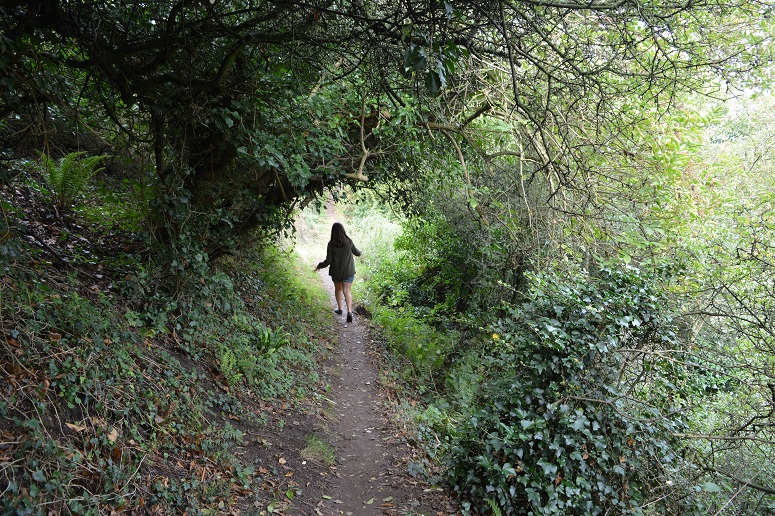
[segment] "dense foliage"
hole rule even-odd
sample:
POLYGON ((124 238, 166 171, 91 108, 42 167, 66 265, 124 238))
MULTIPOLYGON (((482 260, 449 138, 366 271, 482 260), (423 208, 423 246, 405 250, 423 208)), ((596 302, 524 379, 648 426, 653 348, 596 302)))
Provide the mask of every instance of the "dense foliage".
POLYGON ((532 276, 524 303, 513 307, 492 328, 491 343, 482 361, 483 380, 470 413, 463 411, 459 422, 450 428, 449 476, 457 489, 478 508, 491 498, 504 514, 566 514, 641 514, 645 504, 687 514, 693 501, 664 489, 675 482, 683 466, 675 433, 686 428, 679 409, 687 392, 677 379, 686 375, 682 366, 662 359, 660 353, 680 347, 665 315, 666 300, 652 280, 630 267, 603 268, 591 274, 582 270, 569 277, 532 276))
MULTIPOLYGON (((235 238, 255 228, 271 235, 290 222, 292 208, 343 182, 390 183, 394 197, 416 189, 415 176, 434 154, 441 162, 475 158, 489 167, 501 157, 519 157, 528 183, 540 177, 551 182, 552 198, 562 189, 589 191, 589 178, 599 174, 597 151, 629 149, 623 128, 639 122, 641 104, 680 89, 715 89, 714 75, 729 81, 748 71, 769 48, 768 24, 761 22, 773 6, 752 1, 730 8, 722 0, 703 0, 676 10, 671 3, 535 3, 413 0, 406 2, 320 1, 110 2, 38 0, 0 5, 3 53, 0 105, 4 153, 19 156, 32 147, 56 159, 73 149, 113 155, 109 169, 146 185, 151 242, 177 254, 175 272, 197 262, 196 255, 219 255, 232 247, 235 238), (516 140, 490 136, 506 127, 515 127, 516 140)), ((471 187, 465 196, 476 198, 471 187)))
MULTIPOLYGON (((313 315, 325 293, 310 290, 285 252, 270 247, 222 260, 212 275, 179 287, 176 297, 160 293, 146 268, 123 249, 140 243, 129 233, 118 231, 111 216, 123 216, 123 205, 106 202, 90 190, 90 209, 101 214, 98 221, 89 220, 90 210, 64 211, 55 225, 48 222, 57 211, 42 176, 20 172, 26 183, 14 186, 31 197, 12 199, 26 208, 27 222, 36 238, 6 245, 0 280, 0 368, 5 380, 0 391, 0 457, 0 511, 4 514, 101 514, 112 511, 176 513, 205 513, 223 507, 274 506, 294 495, 292 480, 273 481, 271 450, 255 437, 273 431, 269 413, 273 403, 304 404, 322 387, 317 369, 326 320, 313 315), (263 451, 245 456, 244 449, 254 446, 263 451), (306 311, 310 317, 290 317, 306 311)), ((11 204, 3 191, 3 207, 11 204)))
POLYGON ((732 507, 741 515, 772 511, 773 429, 771 286, 772 282, 772 160, 768 157, 771 95, 754 96, 744 101, 700 109, 691 101, 663 121, 645 120, 637 135, 643 146, 668 155, 655 155, 649 176, 635 182, 634 169, 617 176, 624 184, 598 194, 601 205, 585 217, 572 216, 534 204, 536 196, 517 197, 524 209, 516 209, 513 192, 488 183, 484 217, 498 217, 498 224, 485 224, 465 198, 465 189, 444 185, 428 190, 422 200, 428 211, 406 223, 384 262, 371 265, 365 294, 375 305, 375 318, 388 334, 387 342, 413 365, 398 376, 428 403, 423 410, 407 408, 419 420, 419 433, 472 513, 645 513, 704 514, 732 507), (427 328, 435 328, 454 340, 441 341, 427 328))

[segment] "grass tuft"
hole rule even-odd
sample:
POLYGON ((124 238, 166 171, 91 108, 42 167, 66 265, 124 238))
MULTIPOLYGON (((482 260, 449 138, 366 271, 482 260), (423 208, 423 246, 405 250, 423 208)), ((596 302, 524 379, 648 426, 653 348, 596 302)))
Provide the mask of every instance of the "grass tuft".
POLYGON ((317 435, 315 434, 310 434, 307 438, 307 445, 301 452, 302 458, 306 460, 312 460, 320 462, 326 466, 332 466, 336 465, 336 455, 333 446, 317 435))

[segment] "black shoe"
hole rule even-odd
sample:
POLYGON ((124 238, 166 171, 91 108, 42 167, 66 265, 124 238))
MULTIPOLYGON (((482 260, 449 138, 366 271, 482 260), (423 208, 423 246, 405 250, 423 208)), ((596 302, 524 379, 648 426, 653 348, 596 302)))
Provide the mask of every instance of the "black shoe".
POLYGON ((348 312, 346 322, 350 323, 354 320, 352 318, 352 313, 350 312, 348 312))
POLYGON ((334 312, 338 315, 342 315, 343 311, 340 309, 335 309, 334 312))

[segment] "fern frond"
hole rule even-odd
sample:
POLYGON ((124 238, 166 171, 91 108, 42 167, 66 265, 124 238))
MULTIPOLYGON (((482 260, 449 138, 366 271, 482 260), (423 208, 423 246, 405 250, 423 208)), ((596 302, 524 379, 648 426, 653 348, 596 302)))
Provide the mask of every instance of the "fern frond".
POLYGON ((228 348, 222 348, 220 356, 221 372, 229 385, 234 385, 240 382, 243 376, 239 369, 238 359, 234 351, 228 348))
POLYGON ((48 183, 53 189, 60 207, 72 204, 94 174, 104 169, 104 167, 98 167, 99 162, 107 156, 101 155, 82 157, 86 154, 83 150, 67 154, 57 164, 43 153, 41 157, 42 164, 48 183))
POLYGON ((486 497, 485 502, 489 505, 493 512, 493 516, 502 516, 502 513, 495 500, 486 497))

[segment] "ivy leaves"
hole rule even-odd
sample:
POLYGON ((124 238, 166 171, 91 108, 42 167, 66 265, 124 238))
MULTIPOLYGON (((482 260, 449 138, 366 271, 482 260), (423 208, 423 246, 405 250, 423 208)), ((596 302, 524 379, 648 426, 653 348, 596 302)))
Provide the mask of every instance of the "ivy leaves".
POLYGON ((655 280, 630 266, 602 269, 593 276, 579 271, 571 275, 534 274, 524 303, 513 307, 490 331, 499 337, 497 345, 484 360, 489 373, 480 395, 489 402, 472 411, 456 431, 447 461, 451 481, 469 498, 482 503, 491 498, 505 514, 520 514, 540 508, 542 514, 599 514, 609 511, 620 513, 638 513, 655 481, 650 472, 672 469, 679 460, 671 450, 672 434, 684 425, 667 404, 652 404, 651 396, 661 397, 657 391, 642 390, 632 378, 638 375, 619 354, 623 348, 648 349, 671 341, 673 335, 660 309, 660 293, 655 280))

